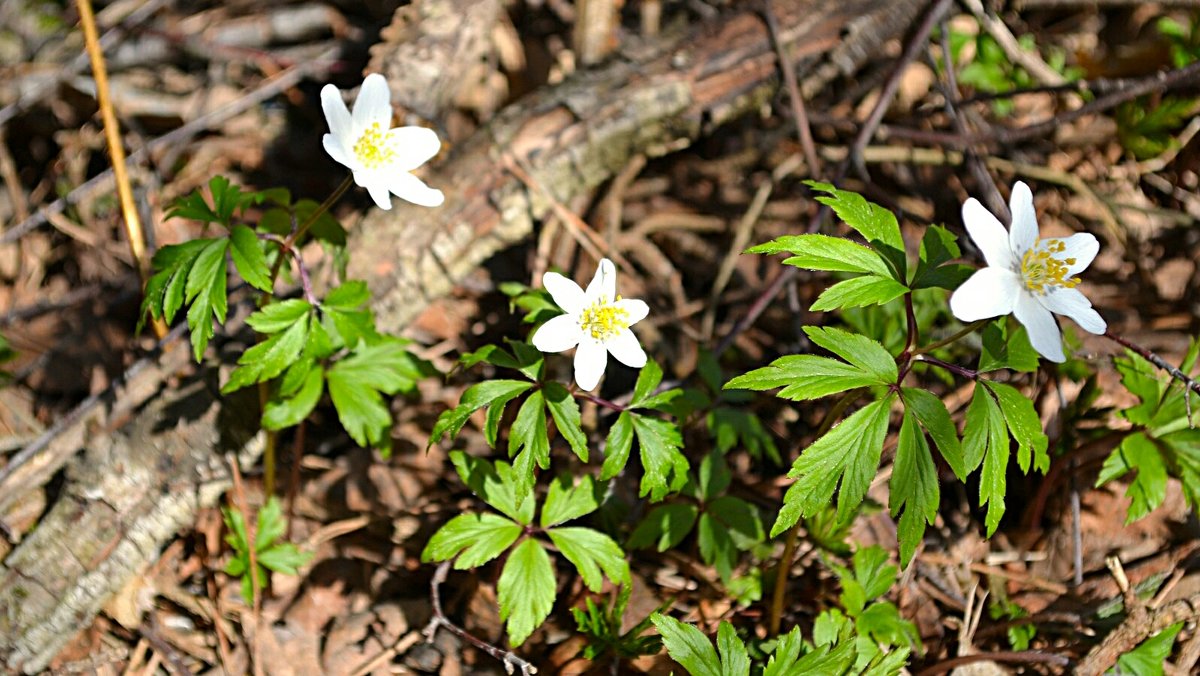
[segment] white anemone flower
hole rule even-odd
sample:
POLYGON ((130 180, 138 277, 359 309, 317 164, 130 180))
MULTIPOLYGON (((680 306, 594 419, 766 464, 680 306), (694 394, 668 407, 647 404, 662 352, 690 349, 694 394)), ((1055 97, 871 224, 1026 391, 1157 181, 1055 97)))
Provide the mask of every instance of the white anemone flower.
POLYGON ((575 381, 582 390, 594 390, 606 368, 608 352, 627 367, 642 368, 648 360, 636 337, 629 327, 645 318, 650 310, 643 300, 623 299, 616 294, 616 269, 610 260, 602 259, 593 279, 584 292, 576 283, 557 273, 549 272, 542 277, 544 286, 565 314, 554 317, 539 328, 532 338, 533 346, 544 352, 561 352, 577 346, 574 358, 575 381))
POLYGON ((968 233, 985 258, 988 266, 977 271, 953 293, 950 302, 951 311, 960 321, 969 322, 1012 313, 1027 330, 1032 346, 1045 358, 1061 364, 1065 359, 1060 331, 1052 313, 1067 316, 1089 333, 1102 334, 1107 330, 1106 323, 1076 286, 1081 282, 1076 276, 1090 265, 1098 253, 1099 244, 1094 234, 1080 233, 1064 238, 1041 239, 1031 192, 1024 182, 1016 182, 1011 195, 1012 226, 1008 233, 998 219, 973 197, 963 205, 963 221, 968 233))
POLYGON ((434 130, 416 126, 391 128, 392 108, 388 84, 382 75, 370 74, 365 78, 354 104, 352 114, 347 108, 337 88, 330 83, 321 90, 321 103, 331 133, 325 134, 322 139, 325 150, 334 160, 350 169, 356 184, 366 189, 377 205, 386 210, 391 208, 390 193, 421 206, 436 207, 444 202, 444 193, 428 186, 411 172, 436 155, 440 149, 440 142, 434 130))

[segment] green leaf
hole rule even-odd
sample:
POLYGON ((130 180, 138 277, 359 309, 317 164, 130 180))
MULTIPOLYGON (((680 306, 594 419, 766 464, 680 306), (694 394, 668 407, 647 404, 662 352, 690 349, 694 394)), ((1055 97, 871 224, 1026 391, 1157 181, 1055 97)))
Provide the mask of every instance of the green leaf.
POLYGON ((778 397, 795 401, 806 401, 866 386, 886 384, 876 376, 852 365, 829 358, 812 355, 788 355, 775 360, 769 365, 736 377, 725 384, 726 389, 766 390, 781 387, 778 397))
POLYGON ((559 551, 575 566, 588 589, 595 593, 601 592, 603 588, 603 581, 602 577, 606 577, 615 584, 631 584, 629 569, 623 550, 609 536, 589 528, 575 527, 550 528, 546 533, 559 551))
POLYGON ((856 627, 860 636, 868 636, 881 646, 898 646, 919 643, 919 637, 914 625, 901 617, 896 606, 890 603, 880 602, 867 607, 861 615, 857 618, 856 627))
POLYGON ((723 676, 721 663, 716 651, 705 635, 692 625, 688 625, 660 613, 654 613, 651 620, 663 638, 663 643, 670 657, 687 670, 691 676, 723 676))
POLYGON ((313 553, 300 550, 294 543, 280 543, 256 555, 256 561, 262 567, 282 574, 299 575, 299 569, 313 557, 313 553))
POLYGON ((1175 641, 1185 622, 1179 622, 1170 626, 1144 641, 1131 651, 1122 655, 1118 658, 1116 668, 1107 672, 1109 674, 1132 674, 1138 676, 1162 676, 1164 672, 1164 664, 1170 656, 1175 641))
POLYGON ((242 225, 237 225, 232 228, 230 235, 230 249, 233 261, 239 273, 248 284, 264 292, 271 293, 273 288, 267 261, 260 242, 254 232, 249 227, 242 225))
POLYGON ((330 333, 339 339, 334 343, 337 347, 352 347, 363 341, 374 343, 379 335, 376 329, 373 313, 367 309, 359 309, 369 301, 369 292, 365 283, 357 280, 351 280, 329 292, 320 306, 330 333))
MULTIPOLYGON (((218 322, 223 324, 226 318, 227 306, 227 290, 226 253, 229 243, 227 238, 212 239, 199 251, 188 274, 183 300, 190 305, 187 318, 195 360, 199 362, 213 334, 212 322, 215 317, 218 322)), ((173 290, 168 287, 167 294, 174 294, 173 290)))
POLYGON ((1033 467, 1044 473, 1049 470, 1048 439, 1042 430, 1041 423, 1032 401, 1011 386, 993 381, 981 381, 995 396, 999 404, 1011 436, 1018 441, 1018 465, 1024 473, 1028 473, 1032 461, 1033 467))
POLYGON ((918 544, 922 541, 926 524, 933 525, 940 499, 937 473, 928 445, 913 412, 906 408, 899 434, 899 439, 890 486, 889 508, 893 519, 903 510, 898 525, 898 534, 901 566, 907 566, 918 544))
POLYGON ((507 631, 510 644, 520 646, 537 627, 543 623, 552 608, 556 594, 555 571, 553 563, 544 548, 535 539, 526 539, 513 550, 504 566, 497 587, 500 619, 507 622, 507 631))
POLYGON ((565 387, 558 383, 552 382, 545 384, 544 389, 546 405, 560 434, 565 438, 572 449, 582 462, 587 462, 589 455, 586 438, 581 427, 581 416, 578 404, 565 387))
POLYGON ((311 312, 312 307, 307 301, 296 299, 292 299, 268 304, 246 318, 247 324, 257 332, 263 334, 272 334, 284 331, 303 319, 311 312))
POLYGON ((308 333, 309 326, 308 315, 303 315, 289 327, 246 350, 238 360, 239 366, 230 374, 230 378, 221 390, 224 395, 252 384, 269 380, 277 376, 297 360, 304 346, 308 333))
POLYGON ((794 253, 783 263, 809 270, 866 273, 873 273, 885 277, 890 274, 885 262, 876 252, 865 246, 844 238, 817 234, 783 236, 764 244, 749 248, 745 253, 766 254, 774 254, 784 252, 794 253))
MULTIPOLYGON (((490 380, 473 385, 465 391, 457 407, 443 412, 436 422, 430 435, 429 446, 431 446, 448 433, 451 439, 455 439, 472 413, 481 408, 495 404, 501 408, 510 400, 530 389, 534 385, 528 382, 515 380, 490 380)), ((496 433, 500 415, 496 414, 495 423, 488 425, 487 437, 490 445, 495 447, 496 433)))
POLYGON ((598 509, 603 499, 603 485, 595 483, 589 475, 583 475, 577 483, 573 483, 571 475, 563 474, 550 484, 547 495, 543 504, 540 523, 543 528, 550 528, 591 513, 598 509))
POLYGON ((715 567, 723 580, 730 581, 741 550, 747 550, 766 539, 762 524, 754 506, 734 496, 724 496, 709 503, 700 518, 697 531, 700 554, 705 563, 715 567))
POLYGON ((1039 362, 1037 353, 1033 350, 1024 327, 1020 326, 1014 330, 1008 331, 1006 319, 1002 318, 985 326, 981 334, 982 348, 979 364, 979 372, 984 373, 1006 368, 1022 372, 1033 372, 1037 370, 1039 362))
POLYGON ((1106 459, 1096 482, 1097 487, 1124 475, 1132 469, 1137 473, 1126 492, 1131 501, 1126 518, 1126 525, 1147 515, 1161 504, 1166 497, 1167 467, 1157 444, 1143 432, 1137 432, 1124 438, 1121 443, 1106 459))
POLYGON ((270 399, 264 408, 262 424, 266 430, 279 430, 296 425, 308 417, 319 401, 324 388, 324 368, 318 365, 308 369, 300 388, 292 396, 270 399))
POLYGON ((362 446, 385 444, 391 424, 391 414, 382 397, 414 389, 416 380, 424 375, 421 363, 406 350, 404 342, 394 339, 385 339, 373 345, 360 344, 352 355, 335 363, 327 372, 327 382, 331 398, 343 426, 351 437, 362 446))
POLYGON ((654 507, 647 514, 630 535, 628 546, 634 549, 644 548, 656 543, 657 551, 662 552, 675 547, 683 540, 695 525, 699 511, 695 505, 686 503, 672 503, 654 507))
POLYGON ((281 503, 276 496, 270 496, 258 513, 255 546, 256 551, 262 551, 273 545, 277 539, 286 532, 286 521, 283 516, 281 503))
POLYGON ((630 408, 642 407, 644 402, 649 399, 662 380, 663 374, 660 366, 652 360, 648 360, 646 365, 640 371, 635 386, 631 401, 630 408))
POLYGON ((324 309, 345 310, 356 310, 370 301, 370 293, 366 282, 359 280, 348 280, 341 285, 331 290, 325 297, 321 304, 324 309))
POLYGON ((439 562, 457 558, 454 563, 454 569, 464 570, 480 566, 496 558, 511 546, 523 534, 522 526, 501 516, 488 513, 481 514, 465 513, 454 517, 439 529, 430 539, 421 555, 422 562, 439 562))
POLYGON ((528 500, 518 502, 515 483, 510 464, 499 460, 494 464, 486 460, 473 457, 461 451, 451 451, 450 457, 461 479, 474 493, 488 504, 523 525, 530 525, 533 521, 535 506, 534 501, 528 500))
POLYGON ((785 503, 771 531, 772 538, 794 525, 801 517, 812 516, 831 501, 840 481, 841 487, 837 502, 837 512, 840 519, 861 503, 878 468, 888 424, 889 410, 893 397, 889 395, 883 399, 873 402, 856 412, 810 446, 797 458, 788 476, 797 480, 785 494, 785 503))
MULTIPOLYGON (((802 672, 795 667, 804 646, 804 641, 798 625, 787 634, 779 638, 768 662, 764 669, 762 676, 791 676, 803 673, 819 673, 817 672, 802 672)), ((823 673, 839 673, 837 672, 819 672, 823 673)))
POLYGON ((925 288, 942 288, 948 290, 954 290, 973 273, 973 269, 964 265, 945 265, 947 261, 957 258, 962 255, 955 236, 942 226, 932 225, 924 232, 920 248, 918 265, 910 285, 913 290, 925 288))
POLYGON ((689 465, 687 460, 680 451, 684 442, 676 424, 668 421, 634 414, 631 419, 634 431, 638 441, 643 471, 639 494, 640 497, 650 496, 652 502, 661 501, 668 493, 680 490, 686 481, 689 465))
POLYGON ((546 419, 543 412, 544 402, 543 392, 539 390, 532 393, 522 405, 510 429, 508 449, 509 457, 515 457, 513 461, 513 471, 516 484, 516 496, 519 503, 531 495, 535 479, 535 466, 544 469, 549 468, 549 455, 550 451, 546 419))
POLYGON ((616 421, 610 429, 605 442, 605 459, 602 465, 600 479, 604 482, 614 477, 624 469, 628 461, 632 448, 634 432, 633 425, 634 414, 627 410, 621 412, 616 421))
POLYGON ((749 676, 750 668, 749 657, 745 646, 730 623, 722 620, 718 628, 718 638, 717 643, 721 658, 721 676, 749 676))
MULTIPOLYGON (((189 273, 199 253, 216 239, 197 239, 182 244, 164 246, 155 253, 152 259, 152 266, 155 272, 147 282, 141 310, 141 322, 149 315, 155 319, 163 319, 167 324, 172 322, 179 308, 183 305, 184 289, 189 273)), ((140 333, 141 323, 137 329, 140 333)))
POLYGON ((857 193, 840 190, 829 184, 813 181, 804 182, 816 191, 826 192, 830 196, 818 196, 816 200, 830 207, 842 221, 862 235, 872 247, 887 261, 893 278, 900 283, 907 279, 905 248, 897 220, 891 212, 867 200, 857 193))
POLYGON ((905 285, 890 278, 873 275, 864 275, 839 282, 823 291, 809 309, 814 312, 879 305, 892 301, 901 296, 909 290, 905 285))
POLYGON ((714 499, 726 490, 731 481, 732 476, 722 454, 715 449, 702 458, 698 474, 697 497, 703 501, 708 501, 714 499))
POLYGON ((963 447, 967 471, 971 472, 983 462, 983 468, 980 478, 980 506, 988 504, 988 512, 986 518, 987 534, 988 538, 994 533, 1005 510, 1006 472, 1009 454, 1009 438, 1003 413, 993 397, 987 393, 989 388, 977 385, 967 412, 963 435, 963 447))
POLYGON ((966 477, 973 468, 968 469, 961 444, 952 419, 943 401, 931 392, 917 388, 901 388, 901 394, 906 410, 911 412, 933 440, 943 458, 961 481, 966 481, 966 477))
POLYGON ((867 337, 832 327, 823 327, 807 326, 803 329, 813 343, 835 354, 865 372, 871 374, 882 383, 888 384, 895 383, 898 378, 898 371, 895 360, 880 343, 867 337))
POLYGON ((777 445, 771 432, 766 429, 758 415, 751 411, 725 406, 719 406, 711 409, 706 418, 706 424, 714 440, 716 450, 723 455, 739 446, 747 451, 752 458, 757 459, 765 457, 778 466, 782 462, 777 445))

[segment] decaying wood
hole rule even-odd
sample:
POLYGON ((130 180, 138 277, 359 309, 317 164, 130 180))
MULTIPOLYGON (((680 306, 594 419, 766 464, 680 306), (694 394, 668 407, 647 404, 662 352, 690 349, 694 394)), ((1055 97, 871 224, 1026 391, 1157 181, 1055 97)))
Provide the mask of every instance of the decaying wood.
MULTIPOLYGON (((749 10, 717 18, 675 41, 634 47, 595 70, 581 71, 561 85, 538 92, 514 104, 459 147, 428 180, 447 194, 447 203, 437 210, 398 207, 388 212, 373 210, 355 227, 350 246, 351 272, 371 285, 380 328, 396 332, 494 253, 527 237, 554 202, 567 203, 613 177, 634 155, 659 156, 679 149, 737 116, 759 109, 777 90, 775 51, 764 21, 749 10), (520 181, 505 166, 523 166, 530 180, 520 181)), ((221 456, 231 450, 251 463, 260 451, 252 420, 226 415, 226 411, 253 411, 255 406, 218 405, 215 367, 209 366, 187 387, 167 390, 138 411, 127 426, 109 435, 91 433, 82 423, 62 429, 69 446, 86 446, 87 452, 74 460, 61 500, 0 566, 0 660, 8 669, 36 672, 77 632, 87 626, 105 601, 156 558, 160 546, 192 520, 198 507, 212 504, 228 484, 221 456)), ((775 2, 783 42, 800 62, 797 70, 807 95, 843 74, 850 74, 887 40, 900 34, 923 4, 922 0, 794 0, 775 2)))

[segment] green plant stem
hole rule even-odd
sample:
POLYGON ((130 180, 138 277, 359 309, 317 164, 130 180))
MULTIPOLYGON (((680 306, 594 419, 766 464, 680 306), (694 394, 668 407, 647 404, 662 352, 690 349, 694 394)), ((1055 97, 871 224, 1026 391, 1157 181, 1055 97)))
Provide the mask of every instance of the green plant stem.
POLYGON ((928 345, 915 347, 911 352, 914 357, 918 355, 927 353, 953 343, 985 326, 990 320, 980 320, 965 326, 961 329, 948 337, 934 342, 928 345))
MULTIPOLYGON (((786 536, 784 550, 779 563, 768 616, 768 634, 773 636, 779 634, 785 590, 792 560, 798 545, 799 533, 802 522, 798 521, 788 532, 786 536)), ((859 388, 845 393, 830 409, 822 420, 816 431, 815 438, 820 438, 829 430, 846 409, 863 391, 859 388)))

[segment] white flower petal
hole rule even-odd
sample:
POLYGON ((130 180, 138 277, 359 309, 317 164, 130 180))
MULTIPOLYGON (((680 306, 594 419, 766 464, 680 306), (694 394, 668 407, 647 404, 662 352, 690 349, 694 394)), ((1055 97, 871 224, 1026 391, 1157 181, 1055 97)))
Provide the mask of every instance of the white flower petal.
POLYGON ((387 177, 387 188, 394 194, 403 199, 418 205, 428 207, 437 207, 444 203, 445 198, 443 193, 439 190, 431 188, 413 174, 406 172, 396 172, 387 177))
POLYGON ((548 272, 543 275, 543 285, 557 305, 570 315, 576 316, 585 308, 586 298, 584 291, 573 281, 556 272, 548 272))
POLYGON ((440 152, 441 143, 436 133, 431 129, 415 126, 406 126, 392 129, 388 133, 387 142, 397 156, 392 168, 403 171, 412 171, 423 164, 440 152))
POLYGON ((614 306, 627 313, 626 321, 627 325, 631 326, 644 319, 649 314, 649 307, 644 301, 636 299, 622 299, 613 303, 614 306))
POLYGON ((338 136, 332 133, 323 135, 322 140, 323 146, 326 152, 337 162, 349 168, 354 169, 355 167, 351 159, 352 156, 346 153, 342 144, 338 136))
POLYGON ((344 102, 338 89, 333 84, 326 84, 320 92, 321 105, 328 125, 332 134, 340 141, 347 142, 352 133, 351 115, 344 102))
POLYGON ((1026 329, 1032 346, 1039 354, 1053 362, 1062 363, 1065 359, 1060 331, 1050 311, 1043 306, 1034 296, 1028 293, 1020 293, 1014 308, 1014 315, 1026 329))
POLYGON ((385 78, 377 73, 372 73, 365 78, 354 104, 352 115, 355 131, 359 133, 374 123, 379 123, 381 127, 381 133, 390 127, 392 112, 389 89, 385 78))
POLYGON ((1014 185, 1010 198, 1010 209, 1012 217, 1012 224, 1010 230, 1010 249, 1016 259, 1020 259, 1038 240, 1039 230, 1031 192, 1028 186, 1023 182, 1019 181, 1014 185))
POLYGON ((1018 261, 1014 256, 1011 249, 1008 235, 1000 221, 975 198, 971 198, 963 205, 962 212, 963 222, 968 233, 983 255, 989 266, 1013 270, 1017 269, 1018 261))
POLYGON ((561 352, 576 346, 582 337, 582 332, 575 318, 570 313, 554 317, 541 326, 532 337, 532 343, 539 351, 551 353, 561 352))
POLYGON ((632 331, 626 329, 617 333, 606 345, 607 350, 620 362, 633 368, 640 368, 646 365, 647 357, 636 336, 632 331))
POLYGON ((1090 302, 1079 290, 1072 288, 1056 288, 1042 296, 1037 297, 1043 306, 1052 312, 1068 317, 1073 320, 1084 330, 1094 334, 1103 334, 1107 328, 1106 322, 1093 308, 1090 302))
POLYGON ((578 386, 585 391, 590 391, 595 389, 606 368, 608 352, 604 345, 589 336, 584 336, 576 350, 574 361, 575 380, 578 386))
POLYGON ((615 297, 616 281, 616 275, 615 266, 608 258, 600 260, 595 276, 587 288, 586 293, 589 303, 601 298, 611 303, 615 297))
POLYGON ((1062 261, 1069 258, 1075 258, 1074 264, 1068 265, 1066 275, 1072 276, 1086 269, 1093 261, 1098 253, 1099 243, 1096 237, 1089 233, 1078 233, 1063 239, 1064 251, 1055 256, 1062 261))
POLYGON ((955 317, 964 322, 970 322, 1011 313, 1021 292, 1021 281, 1017 273, 998 267, 987 267, 977 271, 952 294, 950 301, 950 308, 955 317))
POLYGON ((368 172, 359 171, 354 173, 356 183, 367 190, 372 199, 381 209, 390 210, 391 206, 391 200, 388 188, 368 172))

